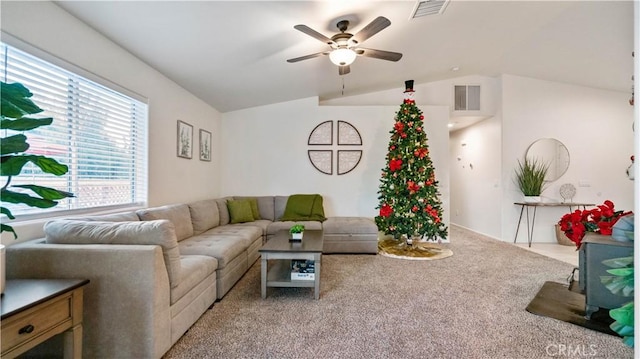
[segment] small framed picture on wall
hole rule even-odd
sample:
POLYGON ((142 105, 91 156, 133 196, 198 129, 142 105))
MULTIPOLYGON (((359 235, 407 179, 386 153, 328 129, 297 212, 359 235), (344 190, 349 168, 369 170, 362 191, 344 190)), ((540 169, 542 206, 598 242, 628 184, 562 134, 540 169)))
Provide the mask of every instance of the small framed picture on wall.
POLYGON ((189 124, 178 119, 177 124, 177 156, 180 157, 190 159, 192 158, 193 142, 193 127, 189 124))
POLYGON ((211 132, 202 129, 201 128, 199 132, 200 154, 200 160, 205 161, 211 161, 211 140, 212 136, 211 132))

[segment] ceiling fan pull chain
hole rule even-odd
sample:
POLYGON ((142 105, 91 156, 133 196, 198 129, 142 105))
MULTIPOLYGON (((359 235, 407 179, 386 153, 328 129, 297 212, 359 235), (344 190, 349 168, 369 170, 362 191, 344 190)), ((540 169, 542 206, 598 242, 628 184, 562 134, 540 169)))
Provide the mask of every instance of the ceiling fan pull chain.
POLYGON ((341 95, 344 96, 344 91, 345 87, 344 82, 344 77, 341 77, 342 85, 342 90, 341 95))

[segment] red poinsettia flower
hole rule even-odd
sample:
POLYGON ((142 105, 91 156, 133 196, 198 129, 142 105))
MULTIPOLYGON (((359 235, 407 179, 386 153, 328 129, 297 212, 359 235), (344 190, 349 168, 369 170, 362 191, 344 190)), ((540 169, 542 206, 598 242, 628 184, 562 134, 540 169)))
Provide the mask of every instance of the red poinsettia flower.
POLYGON ((421 158, 425 158, 428 153, 428 150, 425 148, 419 148, 415 150, 414 151, 414 156, 421 158))
POLYGON ((391 159, 389 163, 389 167, 392 172, 399 170, 402 166, 403 161, 400 159, 391 159))
POLYGON ((410 194, 413 194, 419 191, 420 187, 419 185, 412 181, 408 181, 407 184, 407 189, 409 190, 410 194))
POLYGON ((572 242, 576 243, 578 249, 586 232, 593 232, 605 235, 611 235, 613 226, 617 221, 621 217, 632 212, 615 211, 614 204, 611 200, 606 200, 603 205, 598 205, 597 208, 586 210, 579 210, 563 215, 559 222, 560 228, 572 242))
POLYGON ((398 132, 402 132, 404 129, 404 124, 401 122, 396 122, 394 126, 394 129, 398 132))
POLYGON ((385 204, 381 206, 380 211, 380 216, 384 217, 388 217, 392 215, 393 210, 391 206, 387 204, 385 204))

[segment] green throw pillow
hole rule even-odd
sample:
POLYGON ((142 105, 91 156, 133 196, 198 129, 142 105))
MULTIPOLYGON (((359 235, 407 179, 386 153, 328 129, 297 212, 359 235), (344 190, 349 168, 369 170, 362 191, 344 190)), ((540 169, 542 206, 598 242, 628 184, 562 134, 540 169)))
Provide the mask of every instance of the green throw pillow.
POLYGON ((249 201, 252 213, 253 218, 254 220, 258 220, 261 219, 258 207, 258 203, 256 198, 248 198, 247 200, 249 201))
POLYGON ((251 208, 250 202, 247 200, 232 200, 227 202, 227 207, 229 211, 230 219, 230 223, 234 224, 237 223, 241 223, 253 221, 254 219, 251 208))

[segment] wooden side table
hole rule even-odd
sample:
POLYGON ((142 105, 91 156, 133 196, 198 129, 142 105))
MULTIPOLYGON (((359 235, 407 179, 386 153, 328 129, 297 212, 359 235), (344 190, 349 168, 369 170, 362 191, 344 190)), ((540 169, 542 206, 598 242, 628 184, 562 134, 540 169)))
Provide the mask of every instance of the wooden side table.
POLYGON ((60 333, 64 333, 64 358, 82 358, 82 326, 83 304, 83 288, 90 280, 70 279, 18 279, 6 281, 6 287, 0 301, 1 323, 1 357, 7 359, 16 357, 43 342, 60 333))

